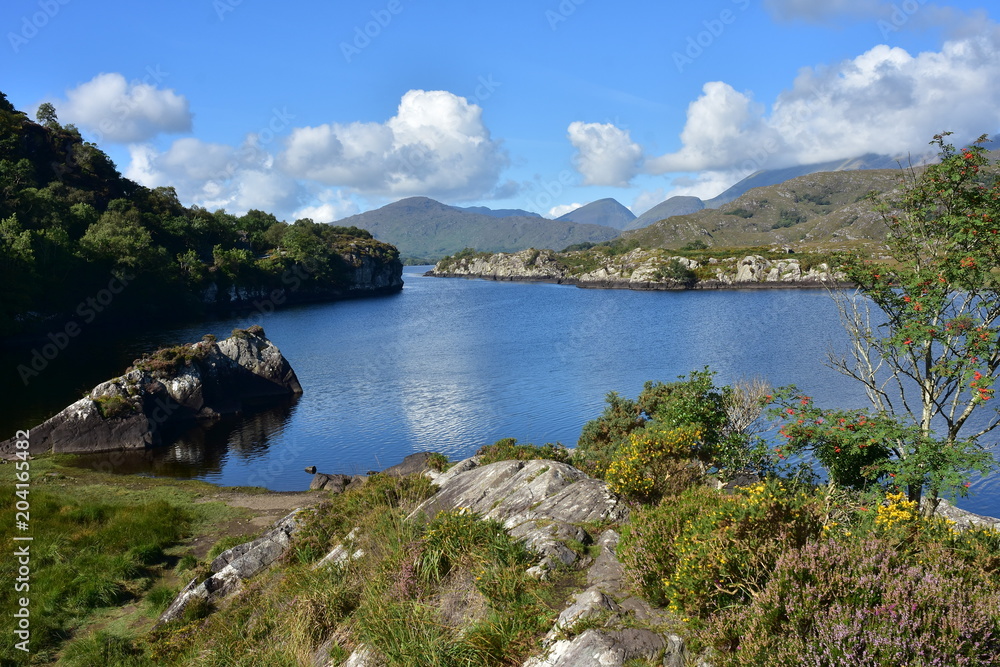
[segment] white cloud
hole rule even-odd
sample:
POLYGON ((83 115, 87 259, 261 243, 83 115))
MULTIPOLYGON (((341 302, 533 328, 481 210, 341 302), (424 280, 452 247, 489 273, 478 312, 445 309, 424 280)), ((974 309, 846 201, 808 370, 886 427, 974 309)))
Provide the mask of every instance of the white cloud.
POLYGON ((482 120, 482 108, 446 91, 409 90, 402 98, 396 115, 384 123, 337 123, 294 129, 280 158, 281 165, 292 175, 332 186, 351 187, 362 193, 386 196, 428 195, 462 200, 487 197, 497 188, 500 172, 509 161, 499 142, 493 141, 482 120))
POLYGON ((737 91, 724 82, 709 82, 703 85, 703 95, 689 105, 686 124, 681 134, 682 147, 678 152, 647 160, 647 168, 655 173, 698 171, 729 168, 762 149, 765 145, 780 141, 778 133, 767 125, 763 116, 763 107, 752 100, 749 95, 737 91))
POLYGON ((958 144, 1000 129, 1000 88, 991 84, 1000 78, 1000 42, 991 35, 947 41, 939 52, 922 52, 915 56, 900 48, 880 45, 855 58, 825 67, 802 69, 790 88, 780 94, 768 113, 747 94, 738 92, 724 82, 711 82, 704 85, 702 96, 689 106, 687 121, 681 135, 682 147, 676 152, 648 160, 646 168, 653 173, 703 171, 744 172, 854 157, 873 152, 892 155, 926 154, 931 137, 942 131, 954 131, 958 144))
POLYGON ((558 205, 551 208, 545 216, 551 219, 555 219, 579 208, 585 204, 577 203, 565 205, 558 205))
POLYGON ((663 188, 657 188, 653 190, 645 190, 639 193, 634 199, 632 205, 628 208, 637 216, 639 216, 665 200, 668 196, 663 188))
POLYGON ((642 148, 631 140, 629 131, 620 129, 613 124, 585 123, 576 120, 568 126, 568 137, 577 152, 573 159, 575 167, 583 177, 583 185, 616 186, 627 186, 629 182, 639 171, 639 164, 642 158, 642 148))
POLYGON ((713 198, 752 173, 741 170, 730 170, 728 171, 707 171, 692 175, 678 177, 673 180, 669 196, 694 196, 705 200, 713 198))
POLYGON ((358 205, 340 190, 326 190, 317 197, 318 201, 315 205, 305 206, 295 211, 292 217, 296 219, 309 218, 317 222, 329 223, 356 214, 360 212, 358 205))
POLYGON ((191 131, 192 117, 187 99, 171 90, 162 90, 149 83, 136 80, 129 83, 120 73, 102 73, 66 93, 67 100, 53 102, 61 122, 74 124, 95 135, 97 142, 129 143, 146 141, 159 134, 191 131))
POLYGON ((223 208, 232 213, 240 214, 254 208, 276 213, 279 217, 286 216, 299 206, 303 188, 294 179, 274 168, 274 157, 251 136, 239 148, 206 142, 193 138, 183 138, 176 141, 165 151, 161 152, 148 145, 134 145, 129 147, 131 159, 124 175, 148 187, 167 185, 175 187, 181 201, 210 209, 223 208))

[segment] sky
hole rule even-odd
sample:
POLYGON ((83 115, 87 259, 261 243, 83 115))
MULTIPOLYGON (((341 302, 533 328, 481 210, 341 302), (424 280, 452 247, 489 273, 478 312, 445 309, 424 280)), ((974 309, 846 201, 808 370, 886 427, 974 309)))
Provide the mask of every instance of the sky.
POLYGON ((148 187, 175 186, 182 203, 238 213, 261 208, 289 221, 304 217, 328 223, 411 196, 427 196, 452 205, 526 209, 552 218, 590 201, 612 196, 638 215, 672 195, 711 197, 757 170, 856 157, 864 154, 925 155, 934 134, 950 130, 959 144, 1000 129, 1000 10, 978 1, 937 4, 927 0, 712 0, 700 2, 577 0, 377 0, 264 2, 260 0, 6 0, 0 7, 0 88, 14 105, 32 116, 43 101, 54 104, 60 123, 71 123, 109 154, 124 175, 148 187))

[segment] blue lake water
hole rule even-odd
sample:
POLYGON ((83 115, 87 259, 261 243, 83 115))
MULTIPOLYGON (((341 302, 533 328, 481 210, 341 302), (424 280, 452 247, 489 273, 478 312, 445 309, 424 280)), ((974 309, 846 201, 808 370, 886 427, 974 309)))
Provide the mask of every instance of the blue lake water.
MULTIPOLYGON (((750 290, 645 292, 583 289, 567 286, 423 277, 426 267, 406 267, 404 291, 392 296, 290 308, 257 319, 297 372, 305 394, 250 417, 189 434, 170 447, 131 456, 97 457, 89 463, 113 466, 115 470, 197 478, 225 485, 260 485, 276 490, 302 490, 311 482, 303 467, 315 464, 322 472, 356 474, 398 463, 408 453, 433 449, 457 460, 500 438, 513 437, 523 442, 575 444, 583 424, 601 413, 608 390, 634 398, 647 380, 667 381, 708 365, 716 371, 719 384, 759 374, 776 386, 793 383, 823 406, 862 407, 867 404, 860 386, 824 365, 829 351, 843 349, 847 342, 832 301, 824 290, 750 290)), ((206 332, 225 338, 233 327, 249 325, 246 316, 163 329, 115 343, 78 341, 22 392, 15 374, 3 380, 8 389, 17 385, 0 426, 2 438, 57 411, 98 382, 121 372, 140 353, 165 345, 199 340, 206 332)), ((1000 487, 996 475, 973 483, 973 496, 958 504, 980 514, 1000 515, 1000 487)), ((2 359, 11 368, 21 361, 2 359)))

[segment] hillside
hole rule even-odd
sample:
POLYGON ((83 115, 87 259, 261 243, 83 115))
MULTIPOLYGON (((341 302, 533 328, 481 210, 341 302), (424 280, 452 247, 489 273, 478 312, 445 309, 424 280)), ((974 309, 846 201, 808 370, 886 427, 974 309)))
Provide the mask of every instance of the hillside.
POLYGON ((717 208, 669 218, 638 230, 625 232, 621 238, 625 242, 648 248, 679 248, 698 240, 708 246, 751 246, 775 244, 835 244, 878 239, 880 234, 879 220, 866 198, 871 191, 889 192, 898 185, 900 174, 898 169, 825 172, 805 175, 779 184, 756 188, 717 208))
POLYGON ((613 198, 606 198, 589 203, 559 217, 555 220, 562 221, 602 225, 621 230, 626 228, 637 218, 632 212, 613 198))
POLYGON ((496 217, 447 205, 425 197, 411 197, 374 210, 340 220, 338 224, 369 230, 378 239, 397 247, 404 261, 411 264, 430 263, 468 247, 490 252, 512 252, 532 247, 563 248, 572 244, 605 241, 618 236, 618 230, 607 227, 524 216, 496 217))
POLYGON ((95 145, 84 141, 75 126, 60 124, 50 104, 36 123, 15 109, 0 92, 0 282, 5 288, 0 304, 0 336, 16 334, 44 335, 51 326, 75 335, 98 319, 103 326, 196 316, 209 310, 244 307, 262 299, 272 307, 290 302, 331 299, 358 293, 398 290, 402 285, 397 250, 362 230, 317 224, 305 219, 289 225, 262 211, 252 210, 241 216, 182 205, 172 187, 146 188, 121 176, 112 161, 95 145))
POLYGON ((629 230, 640 229, 659 221, 674 216, 690 214, 706 208, 704 202, 697 197, 689 196, 674 196, 655 206, 630 222, 624 229, 629 230))

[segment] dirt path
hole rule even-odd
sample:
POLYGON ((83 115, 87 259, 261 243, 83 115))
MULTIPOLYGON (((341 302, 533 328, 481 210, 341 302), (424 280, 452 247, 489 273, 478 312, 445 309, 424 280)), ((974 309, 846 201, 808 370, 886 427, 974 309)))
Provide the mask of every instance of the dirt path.
POLYGON ((202 498, 199 502, 222 502, 232 507, 248 510, 243 516, 217 525, 210 534, 193 538, 187 544, 194 556, 200 559, 205 557, 214 544, 225 537, 236 536, 257 536, 278 520, 297 508, 310 507, 323 501, 329 495, 323 492, 277 492, 257 493, 220 491, 202 498))

